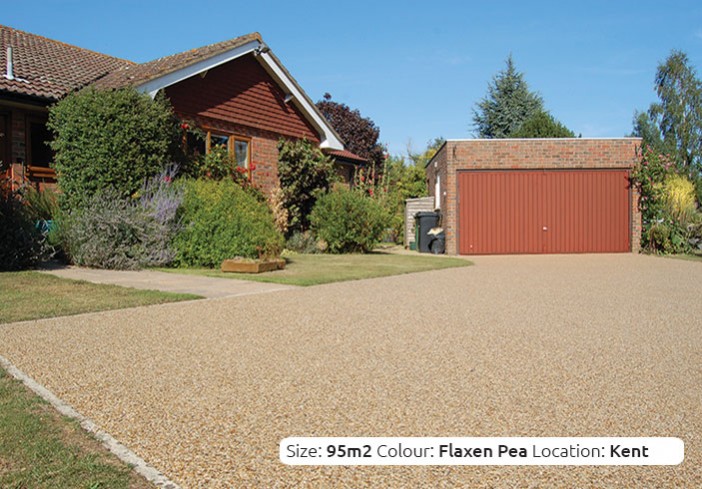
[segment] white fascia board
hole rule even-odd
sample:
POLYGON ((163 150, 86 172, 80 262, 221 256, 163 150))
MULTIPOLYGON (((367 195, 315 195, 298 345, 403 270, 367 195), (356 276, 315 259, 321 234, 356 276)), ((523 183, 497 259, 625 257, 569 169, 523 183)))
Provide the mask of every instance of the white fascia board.
POLYGON ((302 93, 301 89, 284 71, 270 54, 266 52, 261 52, 257 57, 263 61, 263 66, 270 75, 293 96, 293 102, 301 110, 308 120, 318 131, 321 137, 320 147, 325 149, 344 150, 343 144, 338 138, 327 122, 316 109, 310 103, 307 97, 302 93))
POLYGON ((153 99, 159 90, 175 84, 188 78, 223 64, 254 51, 262 45, 259 41, 255 40, 243 45, 224 52, 181 69, 152 80, 136 87, 139 91, 149 94, 153 99))

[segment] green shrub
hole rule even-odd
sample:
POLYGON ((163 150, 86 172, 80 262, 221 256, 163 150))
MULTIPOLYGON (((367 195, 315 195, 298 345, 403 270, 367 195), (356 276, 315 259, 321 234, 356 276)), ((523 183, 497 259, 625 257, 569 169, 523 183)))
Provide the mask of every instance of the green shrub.
POLYGON ((696 210, 696 194, 693 182, 683 175, 672 174, 667 177, 663 185, 663 198, 666 210, 673 218, 685 226, 689 224, 693 221, 696 210))
POLYGON ((51 146, 55 154, 54 167, 57 171, 59 188, 62 192, 61 204, 64 209, 76 209, 85 205, 95 194, 108 188, 120 198, 126 198, 138 191, 146 178, 154 176, 162 169, 163 162, 171 160, 171 155, 177 143, 177 127, 170 104, 164 98, 158 97, 154 100, 132 89, 100 91, 89 88, 69 95, 50 109, 48 125, 55 135, 51 146))
POLYGON ((674 251, 674 247, 671 241, 671 233, 669 227, 662 223, 658 223, 651 226, 648 230, 647 237, 649 250, 653 252, 666 254, 674 251))
POLYGON ((306 254, 312 254, 320 252, 318 245, 317 240, 313 234, 309 231, 301 232, 296 230, 286 242, 286 249, 294 252, 306 254))
POLYGON ((179 266, 191 266, 218 267, 223 260, 237 257, 254 258, 278 256, 282 250, 283 240, 282 235, 276 229, 272 215, 266 204, 232 181, 189 180, 184 182, 185 194, 181 215, 183 225, 174 242, 176 253, 175 264, 179 266))
POLYGON ((326 157, 317 146, 306 140, 300 140, 292 141, 281 139, 278 145, 279 153, 278 170, 281 188, 283 192, 282 200, 288 216, 287 232, 289 236, 298 231, 306 231, 310 225, 309 216, 315 204, 317 197, 328 190, 335 177, 333 162, 330 158, 326 157))
POLYGON ((332 253, 369 252, 379 243, 388 222, 388 215, 378 202, 358 191, 353 191, 340 187, 318 199, 310 217, 312 228, 318 238, 326 241, 328 251, 332 253))
POLYGON ((32 267, 44 257, 46 253, 44 237, 32 218, 26 206, 22 204, 16 193, 0 186, 0 270, 20 270, 32 267))
POLYGON ((632 179, 639 192, 643 227, 641 244, 643 250, 656 253, 688 253, 702 244, 702 236, 700 222, 702 218, 696 208, 696 193, 694 185, 686 175, 679 174, 676 165, 665 156, 644 145, 641 152, 641 160, 634 168, 632 179))

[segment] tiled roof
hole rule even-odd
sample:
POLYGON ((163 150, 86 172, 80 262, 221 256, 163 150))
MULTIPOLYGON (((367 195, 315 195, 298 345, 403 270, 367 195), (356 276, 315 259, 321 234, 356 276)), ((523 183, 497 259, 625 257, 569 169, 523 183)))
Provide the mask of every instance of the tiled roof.
POLYGON ((81 48, 33 34, 0 25, 0 92, 4 92, 52 100, 56 100, 97 80, 109 73, 124 67, 133 66, 132 62, 81 48), (14 80, 6 79, 7 47, 12 47, 12 55, 14 80))
POLYGON ((355 161, 361 163, 368 163, 368 160, 361 157, 349 151, 345 150, 338 150, 326 149, 322 152, 330 156, 339 158, 349 160, 355 161))
POLYGON ((138 86, 157 78, 177 71, 198 62, 244 45, 252 41, 262 42, 260 34, 256 32, 232 39, 164 57, 142 64, 135 64, 124 66, 105 77, 95 84, 99 88, 118 88, 126 86, 138 86))

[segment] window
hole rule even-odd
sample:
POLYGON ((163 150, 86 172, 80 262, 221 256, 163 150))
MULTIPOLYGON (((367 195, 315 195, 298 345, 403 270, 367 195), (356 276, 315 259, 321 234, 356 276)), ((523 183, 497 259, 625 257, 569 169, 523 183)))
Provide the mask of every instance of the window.
POLYGON ((50 131, 47 128, 45 122, 36 120, 29 120, 28 123, 28 162, 29 166, 49 167, 53 157, 52 152, 48 144, 52 139, 50 131))
POLYGON ((219 146, 227 148, 229 155, 233 156, 236 162, 237 166, 244 168, 250 168, 250 139, 238 136, 217 134, 211 131, 207 131, 205 149, 208 154, 212 148, 219 146))
POLYGON ((245 168, 249 168, 249 142, 245 140, 234 139, 234 153, 237 166, 245 168))
POLYGON ((212 148, 217 147, 223 147, 228 148, 229 142, 229 137, 225 135, 220 135, 208 132, 207 139, 207 152, 211 151, 212 148))

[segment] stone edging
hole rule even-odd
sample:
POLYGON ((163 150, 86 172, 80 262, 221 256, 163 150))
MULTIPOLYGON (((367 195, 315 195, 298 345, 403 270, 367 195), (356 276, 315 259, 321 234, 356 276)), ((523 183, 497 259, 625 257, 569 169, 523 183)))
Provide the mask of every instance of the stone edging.
POLYGON ((71 406, 60 399, 50 391, 16 367, 0 354, 0 364, 11 376, 20 381, 37 395, 50 404, 63 415, 78 421, 81 427, 99 440, 103 446, 125 463, 132 466, 133 470, 150 482, 163 489, 182 489, 172 481, 106 432, 101 429, 91 420, 78 412, 71 406))

